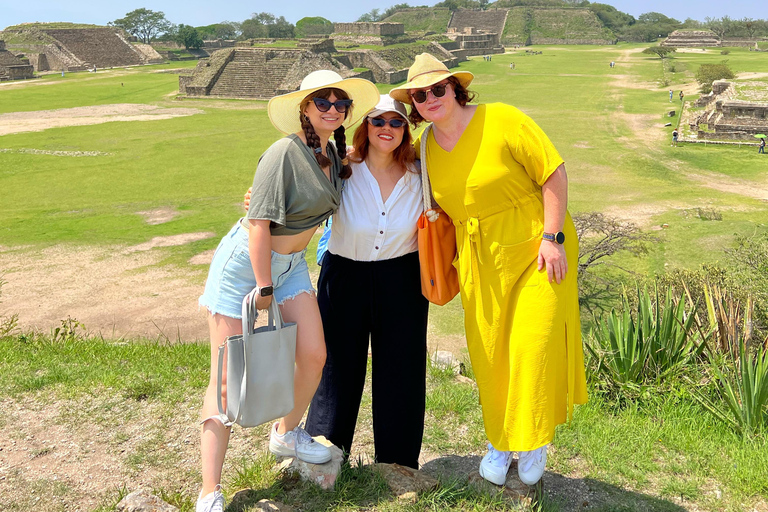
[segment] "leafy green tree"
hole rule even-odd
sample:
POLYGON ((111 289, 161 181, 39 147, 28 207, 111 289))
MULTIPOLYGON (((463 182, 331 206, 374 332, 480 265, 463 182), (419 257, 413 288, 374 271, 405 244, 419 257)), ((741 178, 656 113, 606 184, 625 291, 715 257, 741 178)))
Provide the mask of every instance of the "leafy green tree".
POLYGON ((393 15, 398 11, 411 8, 411 6, 407 3, 396 4, 392 6, 385 10, 380 19, 383 20, 393 15))
POLYGON ((188 25, 179 24, 176 38, 176 42, 188 49, 200 49, 203 45, 203 40, 196 28, 188 25))
POLYGON ((253 18, 245 20, 241 23, 241 31, 240 38, 245 39, 264 38, 269 37, 269 31, 267 26, 253 18))
POLYGON ((306 17, 297 21, 295 28, 295 33, 296 37, 304 37, 314 35, 327 35, 332 33, 334 29, 331 21, 322 17, 306 17))
POLYGON ((271 24, 267 25, 269 37, 274 38, 284 38, 289 39, 295 37, 295 27, 282 16, 280 16, 271 24))
POLYGON ((365 13, 358 18, 357 22, 376 22, 381 21, 382 17, 379 9, 375 8, 369 12, 365 13))
POLYGON ((154 11, 144 8, 140 8, 126 14, 124 18, 117 19, 109 23, 109 25, 121 28, 138 38, 144 43, 148 43, 158 35, 168 31, 172 25, 165 17, 164 13, 160 11, 154 11))
POLYGON ((706 94, 712 91, 712 81, 724 79, 732 79, 736 77, 728 65, 727 60, 717 64, 702 64, 697 71, 695 75, 695 79, 700 85, 700 91, 706 94))
POLYGON ((599 3, 592 3, 587 6, 603 23, 607 28, 615 32, 619 32, 629 26, 633 25, 636 21, 634 17, 618 10, 611 5, 599 3))
POLYGON ((652 55, 656 55, 663 60, 669 56, 677 50, 671 47, 654 46, 645 49, 642 53, 652 55))

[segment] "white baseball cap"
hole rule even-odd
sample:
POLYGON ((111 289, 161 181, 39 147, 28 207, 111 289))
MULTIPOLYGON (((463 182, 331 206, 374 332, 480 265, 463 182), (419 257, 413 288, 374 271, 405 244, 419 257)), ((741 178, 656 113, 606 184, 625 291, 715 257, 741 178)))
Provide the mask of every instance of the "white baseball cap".
POLYGON ((394 112, 398 114, 408 121, 407 113, 405 105, 401 101, 393 99, 388 95, 381 95, 379 103, 371 110, 366 115, 366 117, 371 118, 379 116, 387 112, 394 112))

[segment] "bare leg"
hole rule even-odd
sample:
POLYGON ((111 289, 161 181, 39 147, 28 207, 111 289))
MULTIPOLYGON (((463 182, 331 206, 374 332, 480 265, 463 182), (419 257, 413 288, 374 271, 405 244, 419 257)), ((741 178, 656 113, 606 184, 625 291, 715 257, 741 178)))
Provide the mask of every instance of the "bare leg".
MULTIPOLYGON (((221 482, 222 469, 230 435, 230 428, 226 427, 218 420, 208 420, 202 425, 201 442, 202 476, 203 481, 202 494, 204 496, 214 491, 215 486, 221 482)), ((218 366, 218 348, 228 336, 242 333, 242 320, 215 314, 208 317, 211 346, 211 369, 209 382, 204 399, 201 415, 202 420, 218 414, 217 394, 218 366)), ((226 352, 222 378, 223 380, 222 390, 224 407, 226 408, 226 352)))
POLYGON ((319 384, 326 357, 326 350, 321 319, 316 298, 313 294, 302 293, 293 299, 286 300, 281 307, 283 317, 286 322, 297 322, 296 368, 294 382, 294 408, 290 413, 280 420, 277 430, 278 434, 283 434, 287 431, 293 430, 300 422, 319 384))

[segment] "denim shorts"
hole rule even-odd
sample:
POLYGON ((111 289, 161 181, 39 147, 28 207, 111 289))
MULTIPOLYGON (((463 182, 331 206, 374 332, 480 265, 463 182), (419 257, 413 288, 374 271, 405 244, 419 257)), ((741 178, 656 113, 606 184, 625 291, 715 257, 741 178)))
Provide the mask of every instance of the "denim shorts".
MULTIPOLYGON (((248 231, 239 220, 221 241, 214 254, 203 294, 199 299, 199 305, 206 308, 212 315, 218 314, 237 319, 242 318, 242 299, 257 286, 249 256, 248 241, 248 231)), ((272 251, 271 260, 272 283, 274 288, 274 299, 279 305, 304 293, 314 294, 315 290, 311 282, 305 257, 306 249, 300 252, 289 254, 280 254, 272 251)))

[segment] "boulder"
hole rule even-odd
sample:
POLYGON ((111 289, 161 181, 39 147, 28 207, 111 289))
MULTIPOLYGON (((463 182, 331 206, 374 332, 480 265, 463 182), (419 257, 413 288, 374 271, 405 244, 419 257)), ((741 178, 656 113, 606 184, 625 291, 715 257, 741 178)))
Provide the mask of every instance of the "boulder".
POLYGON ((139 490, 131 493, 126 496, 116 505, 116 512, 178 512, 178 508, 167 503, 145 490, 139 490))
POLYGON ((446 351, 438 350, 432 354, 431 360, 434 366, 446 369, 451 369, 454 374, 461 374, 461 364, 450 351, 446 351))
POLYGON ((315 441, 329 447, 331 451, 332 457, 329 462, 322 464, 313 464, 302 461, 294 457, 285 458, 279 465, 279 469, 286 472, 298 474, 301 479, 306 481, 313 482, 317 484, 324 489, 331 489, 334 485, 341 468, 344 459, 342 450, 334 445, 323 436, 314 437, 315 441))
POLYGON ((373 469, 379 472, 385 480, 392 491, 399 499, 412 502, 414 501, 418 493, 435 489, 440 484, 437 480, 424 472, 396 464, 377 463, 373 465, 373 469))

